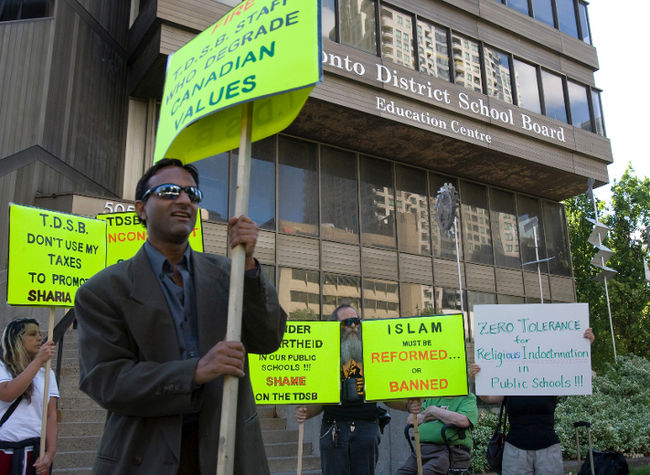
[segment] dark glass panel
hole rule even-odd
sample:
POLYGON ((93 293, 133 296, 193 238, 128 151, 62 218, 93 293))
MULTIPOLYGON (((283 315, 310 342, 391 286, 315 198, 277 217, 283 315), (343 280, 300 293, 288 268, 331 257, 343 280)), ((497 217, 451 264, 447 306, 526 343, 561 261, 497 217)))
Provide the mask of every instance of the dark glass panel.
POLYGON ((395 248, 395 226, 394 197, 392 163, 361 155, 360 162, 360 185, 361 207, 361 242, 364 244, 388 248, 395 248))
MULTIPOLYGON (((538 260, 536 256, 536 241, 538 251, 539 259, 546 259, 547 255, 544 239, 544 232, 539 200, 520 195, 518 197, 518 210, 520 249, 523 263, 533 262, 538 260)), ((537 272, 537 264, 528 264, 522 268, 527 271, 537 272)), ((539 264, 542 272, 547 272, 547 262, 539 264)))
POLYGON ((321 236, 325 239, 355 243, 359 242, 357 179, 357 171, 355 154, 328 147, 321 146, 321 236))
POLYGON ((558 203, 543 201, 544 224, 547 250, 549 257, 555 257, 549 261, 549 273, 571 276, 571 257, 569 247, 566 220, 563 206, 558 203))
POLYGON ((497 298, 496 294, 476 291, 468 291, 467 293, 468 309, 465 329, 467 341, 472 339, 472 333, 474 317, 474 305, 493 304, 497 304, 497 298))
POLYGON ((462 213, 461 213, 463 228, 465 260, 478 263, 489 264, 493 264, 493 260, 492 243, 488 210, 487 205, 487 191, 485 187, 477 184, 466 182, 461 182, 462 213))
POLYGON ((278 200, 279 198, 278 214, 280 231, 288 233, 314 236, 318 236, 318 177, 317 148, 316 144, 280 136, 279 143, 278 200))
POLYGON ((521 264, 519 249, 519 242, 517 232, 517 221, 514 194, 500 190, 490 189, 490 196, 492 233, 494 241, 495 263, 498 266, 510 267, 519 269, 521 264))
POLYGON ((585 86, 568 80, 568 88, 571 112, 572 125, 589 131, 593 131, 588 102, 588 88, 585 86))
POLYGON ((198 169, 200 181, 199 186, 203 193, 204 198, 200 204, 201 208, 208 210, 210 220, 220 222, 226 222, 228 219, 228 203, 229 153, 225 152, 211 157, 194 162, 193 165, 198 169))
POLYGON ((399 250, 419 254, 430 254, 430 236, 427 194, 426 172, 420 170, 398 165, 396 169, 396 206, 398 242, 399 250))
POLYGON ((340 304, 345 303, 352 305, 361 316, 361 281, 360 277, 336 274, 328 273, 323 273, 323 285, 322 289, 323 299, 323 315, 326 320, 340 304))

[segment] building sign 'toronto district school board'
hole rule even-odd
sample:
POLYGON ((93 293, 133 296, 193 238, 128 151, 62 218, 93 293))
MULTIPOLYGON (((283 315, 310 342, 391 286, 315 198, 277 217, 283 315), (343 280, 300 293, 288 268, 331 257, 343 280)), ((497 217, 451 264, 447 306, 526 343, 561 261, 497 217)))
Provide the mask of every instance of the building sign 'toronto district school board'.
POLYGON ((254 101, 251 141, 260 140, 284 129, 294 120, 315 84, 322 80, 320 22, 320 1, 290 0, 245 0, 176 52, 169 56, 156 141, 154 161, 167 157, 180 159, 186 163, 208 157, 238 147, 240 137, 242 103, 254 101))
POLYGON ((591 344, 583 335, 589 324, 588 304, 584 303, 563 304, 474 305, 475 362, 482 368, 476 377, 476 394, 481 395, 584 395, 592 393, 591 376, 591 344))
POLYGON ((10 204, 9 213, 9 250, 7 292, 7 301, 8 305, 27 306, 72 307, 77 289, 88 279, 105 267, 106 255, 106 223, 99 220, 22 205, 10 204))

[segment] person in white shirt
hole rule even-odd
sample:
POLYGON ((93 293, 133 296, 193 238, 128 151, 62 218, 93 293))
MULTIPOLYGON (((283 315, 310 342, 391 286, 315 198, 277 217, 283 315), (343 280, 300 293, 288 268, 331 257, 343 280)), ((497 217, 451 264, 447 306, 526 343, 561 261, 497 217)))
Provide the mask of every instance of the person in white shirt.
POLYGON ((51 341, 44 343, 39 330, 38 322, 33 319, 23 318, 11 321, 4 329, 0 343, 2 351, 0 365, 0 417, 5 419, 0 428, 0 474, 22 474, 49 474, 56 451, 57 428, 56 413, 56 404, 59 394, 54 374, 50 369, 48 413, 46 433, 46 446, 44 456, 38 458, 40 442, 45 371, 43 367, 54 354, 55 344, 51 341), (19 402, 7 418, 4 417, 18 398, 19 402))

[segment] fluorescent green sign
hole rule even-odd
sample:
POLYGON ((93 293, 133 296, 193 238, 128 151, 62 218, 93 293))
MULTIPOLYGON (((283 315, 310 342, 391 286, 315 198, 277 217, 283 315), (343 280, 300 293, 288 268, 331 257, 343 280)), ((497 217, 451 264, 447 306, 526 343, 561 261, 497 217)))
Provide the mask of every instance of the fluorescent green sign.
MULTIPOLYGON (((100 214, 95 217, 106 222, 106 265, 108 266, 130 258, 134 256, 147 239, 147 231, 136 212, 125 212, 121 213, 100 214)), ((188 238, 192 249, 203 253, 203 241, 201 216, 200 209, 197 213, 197 222, 193 231, 188 238)))
POLYGON ((364 320, 362 328, 363 353, 366 400, 382 400, 466 395, 468 391, 463 319, 461 314, 377 320, 364 320))
POLYGON ((76 290, 88 279, 105 267, 106 254, 105 235, 106 224, 102 221, 38 208, 10 204, 9 254, 7 292, 7 303, 11 305, 61 307, 73 307, 76 290))
POLYGON ((294 120, 315 84, 321 81, 320 0, 245 0, 214 24, 168 58, 167 69, 156 142, 154 161, 167 157, 180 159, 187 163, 236 148, 239 144, 242 103, 255 100, 253 111, 252 141, 260 140, 285 128, 294 120))
POLYGON ((266 355, 249 354, 249 372, 257 404, 310 404, 339 403, 340 396, 340 323, 332 321, 288 321, 285 335, 280 348, 276 352, 266 355))

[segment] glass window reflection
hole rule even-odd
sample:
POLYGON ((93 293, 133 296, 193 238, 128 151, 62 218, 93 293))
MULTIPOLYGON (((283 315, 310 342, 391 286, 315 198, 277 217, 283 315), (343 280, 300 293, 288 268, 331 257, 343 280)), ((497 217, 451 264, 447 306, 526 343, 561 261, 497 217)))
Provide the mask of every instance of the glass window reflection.
POLYGON ((477 42, 453 32, 452 37, 452 49, 454 68, 454 83, 475 91, 481 93, 483 92, 479 46, 477 42))
POLYGON ((566 123, 567 121, 567 116, 564 92, 563 81, 561 77, 545 70, 542 70, 541 74, 542 78, 545 112, 547 116, 566 123))
POLYGON ((516 59, 514 60, 515 80, 517 92, 517 104, 522 107, 537 113, 541 113, 541 108, 539 94, 539 90, 536 67, 516 59))
POLYGON ((340 9, 339 14, 341 43, 354 47, 373 54, 377 54, 376 25, 375 0, 339 0, 340 9))
POLYGON ((556 5, 559 23, 559 29, 563 32, 568 34, 578 39, 577 23, 574 0, 556 0, 556 5))
POLYGON ((361 316, 361 279, 360 277, 328 273, 323 273, 323 285, 322 289, 323 299, 323 306, 322 308, 324 319, 328 319, 335 309, 341 304, 346 303, 353 306, 361 316))
POLYGON ((381 47, 382 57, 415 70, 415 53, 412 39, 412 24, 411 15, 387 6, 382 5, 381 10, 381 47))
POLYGON ((603 117, 600 92, 592 89, 592 100, 594 119, 595 130, 598 135, 605 136, 604 118, 603 117))
POLYGON ((529 11, 528 2, 527 0, 507 0, 507 2, 508 6, 521 12, 527 15, 529 15, 529 11))
POLYGON ((360 160, 361 233, 361 240, 363 244, 371 245, 388 248, 395 248, 395 214, 394 210, 395 200, 393 185, 392 163, 361 155, 360 160))
POLYGON ((465 255, 465 259, 471 262, 489 264, 493 264, 492 242, 487 204, 487 191, 485 187, 477 184, 466 182, 461 182, 461 212, 463 227, 463 240, 465 255))
POLYGON ((356 157, 354 153, 348 152, 325 146, 321 146, 321 238, 343 242, 358 243, 359 239, 357 177, 356 157))
POLYGON ((398 285, 396 282, 377 279, 373 279, 363 278, 363 314, 364 318, 394 318, 399 317, 399 306, 398 285))
POLYGON ((510 56, 502 51, 492 47, 485 45, 483 49, 487 91, 488 95, 498 98, 509 103, 513 103, 512 89, 510 67, 510 56))
POLYGON ((570 122, 575 126, 592 132, 592 127, 591 118, 589 110, 588 97, 588 88, 585 86, 568 80, 568 88, 572 121, 570 122))
POLYGON ((590 28, 589 24, 587 10, 587 5, 582 1, 578 3, 580 22, 582 40, 586 43, 592 45, 591 38, 590 28))
POLYGON ((335 0, 321 0, 321 20, 322 36, 336 42, 336 27, 335 0))
POLYGON ((543 207, 546 243, 548 254, 554 257, 549 263, 549 272, 553 274, 558 274, 567 276, 571 276, 571 257, 569 249, 568 238, 565 215, 563 206, 559 203, 544 201, 543 207))
MULTIPOLYGON (((430 207, 432 243, 434 252, 434 256, 443 258, 456 259, 456 241, 453 234, 454 226, 451 226, 451 233, 441 230, 438 222, 437 211, 435 205, 438 195, 441 189, 446 183, 451 183, 458 193, 458 182, 456 178, 430 173, 429 174, 429 201, 430 207)), ((459 208, 457 208, 456 217, 457 221, 458 241, 458 246, 461 260, 463 255, 462 250, 462 235, 459 217, 459 208)))
POLYGON ((314 236, 318 236, 318 183, 317 160, 317 146, 313 143, 280 136, 279 141, 278 199, 279 199, 278 215, 280 231, 288 233, 314 236))
POLYGON ((294 320, 318 320, 320 317, 320 279, 318 271, 288 268, 280 267, 279 272, 278 293, 279 301, 283 309, 287 312, 289 319, 294 320))
POLYGON ((199 172, 200 182, 199 186, 203 193, 204 197, 199 207, 208 210, 210 220, 218 222, 226 222, 228 219, 228 201, 229 159, 229 153, 225 152, 208 158, 193 162, 199 172))
POLYGON ((496 294, 476 291, 468 291, 467 294, 468 310, 465 331, 466 329, 466 339, 469 340, 473 339, 474 305, 490 304, 497 304, 497 298, 496 294))
MULTIPOLYGON (((518 200, 520 250, 523 263, 533 262, 537 260, 536 253, 536 244, 538 251, 539 259, 544 259, 548 257, 544 240, 544 230, 539 202, 537 199, 519 195, 518 200)), ((529 264, 522 267, 526 271, 537 272, 537 264, 529 264)), ((548 272, 547 262, 540 263, 541 272, 548 272)))
MULTIPOLYGON (((252 144, 251 155, 250 183, 248 216, 262 229, 275 230, 275 135, 252 144)), ((230 213, 234 214, 238 153, 237 149, 233 153, 233 168, 231 182, 231 200, 230 213)))
POLYGON ((400 298, 401 316, 425 316, 435 314, 435 297, 433 287, 428 285, 413 283, 400 283, 400 298))
POLYGON ((514 194, 500 190, 490 189, 490 199, 492 232, 494 240, 495 265, 513 268, 520 268, 521 264, 519 250, 519 243, 517 229, 517 221, 514 194))
POLYGON ((551 0, 533 0, 533 7, 534 17, 539 20, 553 27, 554 27, 553 9, 552 7, 551 0))
POLYGON ((426 174, 423 170, 397 165, 396 170, 396 199, 395 203, 396 209, 398 241, 400 250, 407 252, 422 254, 430 254, 429 209, 426 190, 426 174))
POLYGON ((417 18, 417 42, 419 58, 419 70, 435 77, 449 81, 450 77, 449 52, 449 34, 448 30, 434 24, 417 18))

